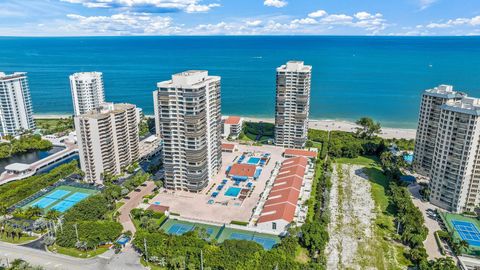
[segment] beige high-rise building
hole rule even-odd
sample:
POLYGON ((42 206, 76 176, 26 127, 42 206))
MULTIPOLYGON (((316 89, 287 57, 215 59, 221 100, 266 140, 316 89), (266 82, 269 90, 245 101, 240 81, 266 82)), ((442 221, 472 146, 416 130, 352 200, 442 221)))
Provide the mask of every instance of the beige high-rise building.
POLYGON ((414 169, 419 173, 426 176, 430 176, 429 173, 431 169, 438 128, 440 117, 441 106, 447 102, 452 101, 459 100, 465 96, 465 94, 453 90, 453 86, 447 85, 441 85, 432 89, 425 90, 422 96, 422 100, 420 105, 420 109, 417 132, 416 135, 414 157, 414 169))
POLYGON ((311 77, 311 73, 312 67, 308 65, 304 65, 303 61, 290 61, 285 65, 278 67, 276 71, 276 96, 275 119, 275 145, 290 148, 304 148, 307 140, 308 130, 308 125, 310 101, 311 77))
POLYGON ((193 70, 172 75, 172 80, 157 83, 158 90, 153 92, 156 128, 156 133, 163 139, 163 157, 165 173, 165 184, 166 188, 196 192, 200 191, 208 185, 209 178, 217 174, 221 166, 221 115, 220 84, 221 78, 217 76, 209 76, 207 71, 193 70))
POLYGON ((433 204, 453 212, 473 211, 479 203, 480 163, 480 100, 476 98, 465 97, 460 100, 450 100, 440 106, 437 135, 436 135, 431 168, 430 171, 430 190, 431 188, 430 200, 433 204))
POLYGON ((108 173, 113 175, 120 174, 123 170, 134 162, 139 158, 139 137, 137 121, 137 113, 135 105, 129 104, 123 104, 103 103, 97 108, 74 118, 79 150, 81 168, 84 172, 86 181, 102 183, 102 174, 108 173))

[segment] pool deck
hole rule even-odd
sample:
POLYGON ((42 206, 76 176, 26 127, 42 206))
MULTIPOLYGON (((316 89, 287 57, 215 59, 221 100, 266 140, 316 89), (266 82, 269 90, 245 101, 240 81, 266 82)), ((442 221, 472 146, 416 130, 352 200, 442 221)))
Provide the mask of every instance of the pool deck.
MULTIPOLYGON (((199 193, 192 193, 184 191, 176 191, 165 189, 161 189, 159 194, 149 201, 152 203, 158 202, 162 205, 171 207, 169 212, 179 214, 183 218, 200 221, 212 222, 220 224, 228 224, 232 221, 241 221, 248 222, 252 215, 254 209, 259 201, 261 193, 265 190, 266 183, 275 167, 277 162, 280 163, 285 159, 282 155, 284 151, 284 148, 266 145, 260 146, 249 146, 238 144, 238 151, 232 153, 222 152, 222 166, 220 172, 212 179, 207 188, 199 193), (258 157, 265 152, 271 154, 269 163, 264 166, 261 174, 257 181, 253 180, 254 186, 253 193, 242 202, 237 199, 224 195, 229 187, 233 186, 233 181, 229 180, 214 200, 215 204, 206 204, 211 198, 210 194, 215 191, 217 186, 220 185, 223 179, 228 179, 225 173, 227 166, 232 165, 235 159, 240 156, 244 152, 257 152, 254 156, 258 157)), ((241 183, 239 187, 245 187, 246 183, 241 183)), ((247 157, 244 162, 248 161, 247 157)))

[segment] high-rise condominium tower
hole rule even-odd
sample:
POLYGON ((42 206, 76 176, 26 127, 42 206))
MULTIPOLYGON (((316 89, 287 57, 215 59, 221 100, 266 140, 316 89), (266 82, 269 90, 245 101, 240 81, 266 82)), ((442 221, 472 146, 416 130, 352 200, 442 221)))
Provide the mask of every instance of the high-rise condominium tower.
POLYGON ((139 158, 139 135, 135 105, 127 104, 123 104, 103 103, 101 106, 86 113, 75 117, 75 126, 78 142, 81 167, 85 174, 85 180, 93 182, 102 182, 102 174, 108 173, 114 175, 119 174, 127 167, 139 158))
POLYGON ((74 111, 74 115, 79 115, 87 113, 88 111, 99 107, 103 103, 105 102, 104 88, 102 74, 101 72, 81 72, 70 75, 70 81, 74 111))
POLYGON ((420 107, 418 126, 416 135, 414 157, 414 167, 416 171, 424 175, 428 176, 431 169, 434 151, 440 118, 441 106, 447 102, 459 100, 465 96, 465 94, 453 90, 453 86, 447 85, 440 85, 440 86, 424 91, 420 107))
POLYGON ((22 131, 27 130, 35 129, 35 123, 33 119, 33 111, 27 77, 26 73, 15 73, 8 75, 0 71, 0 137, 7 135, 15 136, 21 134, 22 131))
POLYGON ((480 99, 465 97, 460 100, 450 100, 440 106, 440 111, 438 115, 438 127, 433 154, 432 163, 430 171, 430 200, 433 204, 453 212, 474 211, 475 207, 479 204, 480 164, 480 99))
POLYGON ((158 135, 163 139, 164 166, 165 170, 165 186, 169 188, 197 192, 207 186, 209 178, 217 174, 221 166, 221 141, 220 82, 221 78, 217 76, 209 76, 207 71, 192 70, 173 75, 171 80, 157 83, 158 90, 153 93, 156 126, 158 135))
POLYGON ((312 67, 304 64, 302 61, 290 61, 286 64, 277 68, 276 83, 275 134, 275 142, 277 146, 292 148, 304 148, 307 139, 311 81, 311 73, 312 67))

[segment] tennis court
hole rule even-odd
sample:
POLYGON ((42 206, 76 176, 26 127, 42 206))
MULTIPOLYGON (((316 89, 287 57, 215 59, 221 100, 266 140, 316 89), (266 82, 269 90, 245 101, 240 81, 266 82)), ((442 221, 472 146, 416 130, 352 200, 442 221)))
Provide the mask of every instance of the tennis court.
POLYGON ((252 241, 256 242, 261 245, 268 250, 272 248, 276 244, 280 242, 279 236, 257 233, 253 232, 244 230, 235 229, 223 226, 218 226, 200 223, 196 223, 179 220, 172 219, 168 219, 161 227, 162 230, 169 234, 174 235, 181 235, 196 229, 205 229, 205 231, 208 236, 206 239, 211 240, 216 240, 220 243, 226 240, 243 240, 252 241))
POLYGON ((480 247, 480 233, 477 227, 471 222, 466 221, 452 220, 452 223, 455 229, 458 233, 461 238, 469 243, 469 245, 474 246, 480 247))
POLYGON ((98 192, 98 191, 90 189, 68 186, 66 185, 57 187, 53 190, 34 200, 22 208, 38 207, 46 211, 51 209, 56 210, 63 213, 72 207, 79 202, 98 192))
POLYGON ((453 234, 453 238, 455 242, 463 240, 467 241, 469 247, 465 249, 462 249, 462 254, 465 254, 473 256, 480 256, 480 221, 475 218, 469 217, 464 215, 445 212, 440 212, 440 217, 447 228, 448 232, 453 234))

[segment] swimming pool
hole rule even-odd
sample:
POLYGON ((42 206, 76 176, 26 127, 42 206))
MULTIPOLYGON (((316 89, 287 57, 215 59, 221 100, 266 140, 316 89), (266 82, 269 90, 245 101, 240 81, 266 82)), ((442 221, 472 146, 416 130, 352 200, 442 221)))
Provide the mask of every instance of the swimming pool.
POLYGON ((229 187, 225 193, 225 196, 233 197, 237 197, 241 191, 242 189, 243 188, 235 187, 229 187))
POLYGON ((253 165, 257 165, 260 161, 261 159, 257 157, 250 157, 247 162, 249 164, 253 165))
POLYGON ((413 161, 413 156, 414 158, 413 154, 406 154, 408 155, 404 155, 404 159, 406 163, 407 162, 409 164, 411 164, 413 161))

